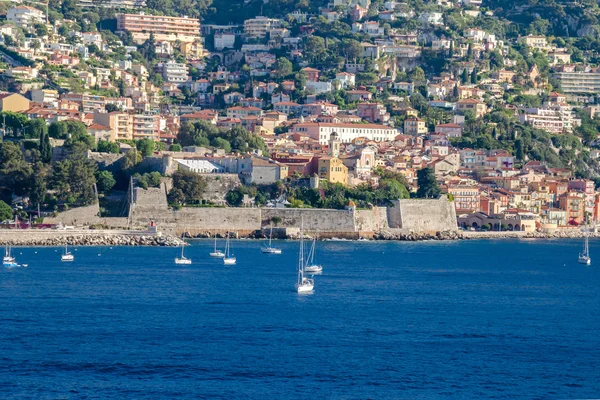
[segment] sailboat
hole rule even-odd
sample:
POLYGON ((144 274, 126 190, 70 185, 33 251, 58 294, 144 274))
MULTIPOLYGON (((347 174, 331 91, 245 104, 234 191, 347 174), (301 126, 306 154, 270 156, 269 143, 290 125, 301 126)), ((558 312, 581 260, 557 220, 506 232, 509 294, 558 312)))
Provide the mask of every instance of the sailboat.
POLYGON ((61 256, 61 261, 66 262, 70 262, 74 261, 74 255, 68 251, 68 244, 66 244, 64 253, 61 256))
POLYGON ((313 291, 314 287, 314 280, 304 277, 305 267, 306 267, 304 257, 304 243, 303 222, 302 222, 300 234, 300 244, 298 266, 298 273, 297 282, 295 286, 298 293, 308 293, 313 291))
POLYGON ((589 265, 591 264, 591 260, 589 252, 589 239, 588 234, 589 233, 585 232, 585 238, 583 252, 579 253, 578 262, 578 263, 583 264, 589 265))
POLYGON ((237 261, 236 257, 231 254, 230 251, 230 235, 228 231, 227 236, 225 254, 223 260, 224 265, 235 265, 237 261))
POLYGON ((210 253, 210 256, 214 258, 222 258, 226 255, 221 250, 217 249, 217 238, 215 234, 214 245, 214 251, 210 253))
POLYGON ((5 254, 3 258, 3 266, 8 268, 17 267, 18 265, 15 258, 11 256, 11 247, 8 245, 6 245, 5 250, 5 254))
POLYGON ((322 266, 314 263, 315 252, 316 244, 316 238, 313 238, 311 248, 309 254, 307 258, 307 264, 306 262, 305 272, 314 273, 321 273, 323 268, 322 267, 322 266))
POLYGON ((176 257, 175 259, 175 263, 178 264, 183 264, 188 265, 192 264, 192 260, 185 257, 184 254, 184 249, 185 243, 182 243, 181 248, 181 257, 176 257))
POLYGON ((270 226, 269 241, 268 246, 264 247, 261 249, 262 253, 271 254, 281 254, 282 252, 281 248, 272 247, 272 223, 270 226))

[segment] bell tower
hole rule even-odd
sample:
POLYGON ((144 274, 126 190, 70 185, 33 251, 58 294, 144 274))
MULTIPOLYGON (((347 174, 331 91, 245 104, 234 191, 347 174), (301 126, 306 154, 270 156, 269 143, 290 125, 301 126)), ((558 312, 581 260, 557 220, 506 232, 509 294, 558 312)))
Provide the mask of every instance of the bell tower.
POLYGON ((337 133, 336 132, 332 132, 330 136, 329 143, 329 155, 333 157, 339 157, 340 152, 340 148, 341 142, 337 133))

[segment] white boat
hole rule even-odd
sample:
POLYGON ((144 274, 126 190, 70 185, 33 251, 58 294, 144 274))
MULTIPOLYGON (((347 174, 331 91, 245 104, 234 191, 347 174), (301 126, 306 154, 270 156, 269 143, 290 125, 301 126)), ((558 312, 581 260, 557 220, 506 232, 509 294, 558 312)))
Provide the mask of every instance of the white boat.
POLYGON ((236 257, 230 253, 230 236, 228 231, 227 235, 225 253, 223 260, 224 265, 235 265, 237 261, 236 257))
POLYGON ((304 275, 306 266, 304 256, 304 241, 303 224, 303 220, 302 222, 300 236, 299 260, 298 261, 298 273, 297 282, 295 286, 298 293, 308 293, 314 291, 314 280, 305 277, 304 275))
POLYGON ((5 248, 5 254, 3 258, 3 263, 8 263, 15 262, 15 258, 11 256, 11 247, 8 245, 6 245, 5 248))
POLYGON ((217 239, 215 235, 214 246, 214 251, 209 253, 210 256, 214 258, 221 258, 225 257, 225 253, 217 248, 217 239))
POLYGON ((188 265, 192 264, 192 260, 185 257, 184 254, 184 243, 182 243, 181 248, 181 257, 176 257, 175 259, 175 263, 178 264, 188 265))
POLYGON ((268 246, 264 247, 261 249, 262 253, 269 254, 282 254, 282 249, 278 248, 272 246, 272 225, 270 226, 269 241, 268 246))
POLYGON ((65 251, 61 256, 61 261, 66 262, 70 262, 74 261, 74 255, 68 251, 68 245, 69 244, 65 245, 65 251))
POLYGON ((314 262, 316 246, 316 238, 313 238, 311 248, 309 254, 307 258, 307 264, 306 262, 305 272, 310 273, 321 273, 323 269, 321 265, 319 265, 314 262))
POLYGON ((579 253, 578 262, 578 263, 588 265, 592 264, 591 263, 591 258, 589 252, 589 238, 587 232, 585 234, 585 238, 583 252, 579 253))

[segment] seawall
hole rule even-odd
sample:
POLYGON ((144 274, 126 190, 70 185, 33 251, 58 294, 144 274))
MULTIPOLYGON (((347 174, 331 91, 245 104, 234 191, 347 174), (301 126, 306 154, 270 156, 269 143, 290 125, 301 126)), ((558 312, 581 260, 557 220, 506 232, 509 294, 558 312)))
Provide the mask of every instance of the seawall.
POLYGON ((298 231, 303 223, 306 232, 318 234, 322 238, 335 237, 352 239, 362 237, 370 238, 383 231, 395 233, 432 233, 457 231, 456 216, 453 203, 444 197, 438 200, 397 200, 392 207, 376 207, 366 210, 358 210, 351 208, 346 210, 285 208, 243 208, 221 207, 185 207, 179 210, 169 208, 166 197, 166 187, 163 183, 160 188, 135 189, 134 196, 135 202, 129 210, 133 229, 144 229, 152 219, 160 231, 176 235, 188 233, 192 236, 210 236, 231 231, 241 236, 250 236, 266 227, 275 219, 277 228, 285 229, 288 234, 298 231))

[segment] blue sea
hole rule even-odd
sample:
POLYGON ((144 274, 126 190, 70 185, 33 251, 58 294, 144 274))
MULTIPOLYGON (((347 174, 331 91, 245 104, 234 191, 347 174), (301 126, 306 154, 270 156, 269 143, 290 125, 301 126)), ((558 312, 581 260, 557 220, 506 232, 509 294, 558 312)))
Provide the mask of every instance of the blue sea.
POLYGON ((214 243, 197 240, 186 248, 186 256, 194 260, 191 266, 174 265, 179 249, 139 247, 77 247, 74 263, 60 263, 61 248, 15 248, 13 254, 29 268, 0 269, 0 399, 300 399, 399 399, 476 398, 573 399, 600 398, 600 242, 591 241, 592 267, 577 264, 580 240, 507 240, 447 242, 319 242, 316 260, 324 266, 323 274, 315 277, 315 293, 300 296, 294 291, 298 242, 279 242, 283 255, 262 255, 259 241, 235 241, 231 243, 239 264, 227 267, 207 256, 214 243))

